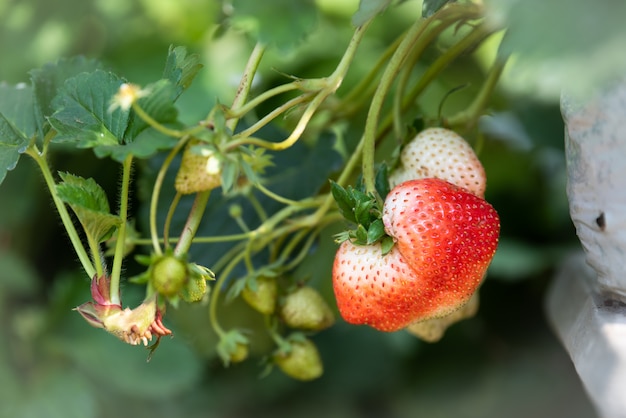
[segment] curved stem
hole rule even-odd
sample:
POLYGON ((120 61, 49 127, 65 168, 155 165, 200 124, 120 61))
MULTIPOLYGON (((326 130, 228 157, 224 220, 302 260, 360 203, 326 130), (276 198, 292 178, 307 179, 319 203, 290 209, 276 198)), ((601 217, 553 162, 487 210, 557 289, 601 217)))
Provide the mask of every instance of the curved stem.
MULTIPOLYGON (((265 126, 281 114, 295 107, 296 106, 309 100, 312 95, 311 93, 307 93, 290 100, 272 111, 248 128, 234 135, 233 136, 233 140, 227 148, 227 150, 236 148, 238 146, 250 143, 246 141, 246 139, 265 126)), ((256 140, 256 145, 262 146, 265 148, 273 147, 275 143, 260 140, 256 140)))
MULTIPOLYGON (((378 133, 379 137, 383 136, 389 131, 392 124, 396 124, 396 112, 402 112, 411 105, 434 79, 439 74, 455 59, 462 54, 468 49, 479 43, 494 32, 496 30, 485 25, 480 25, 475 28, 436 59, 428 68, 420 78, 416 84, 410 89, 408 93, 396 96, 394 115, 388 115, 384 120, 378 133), (399 102, 398 98, 402 98, 401 103, 399 102)), ((399 86, 398 92, 405 90, 399 86)))
POLYGON ((414 44, 427 27, 430 22, 429 20, 419 20, 411 27, 391 58, 382 76, 370 105, 364 130, 363 141, 364 144, 362 166, 364 184, 367 192, 377 196, 375 185, 375 172, 374 168, 375 158, 375 143, 379 116, 383 106, 384 101, 395 79, 397 73, 414 44))
POLYGON ((226 114, 227 117, 234 117, 239 118, 252 110, 257 106, 263 102, 277 95, 294 90, 298 89, 299 85, 295 82, 291 82, 289 83, 277 86, 266 91, 261 94, 248 102, 244 105, 236 109, 227 109, 226 114))
POLYGON ((56 184, 46 160, 38 151, 34 145, 27 149, 25 153, 33 158, 39 167, 41 171, 58 213, 75 251, 87 275, 92 279, 96 274, 96 270, 81 240, 64 203, 57 194, 56 188, 56 184))
POLYGON ((123 163, 122 186, 121 184, 120 202, 119 215, 121 222, 117 232, 117 238, 111 274, 110 287, 110 299, 113 304, 121 304, 119 297, 120 293, 119 284, 120 284, 122 263, 124 256, 125 239, 128 211, 128 207, 130 184, 130 179, 132 168, 132 163, 133 159, 132 155, 128 155, 125 159, 123 163))
POLYGON ((136 101, 132 103, 132 108, 139 117, 150 126, 159 132, 165 135, 173 137, 181 137, 185 135, 185 133, 181 131, 171 129, 166 127, 158 122, 154 119, 140 107, 136 101))
POLYGON ((221 290, 233 269, 242 259, 245 253, 241 251, 237 256, 233 257, 223 271, 213 287, 213 292, 212 290, 209 306, 209 317, 211 326, 217 335, 221 338, 225 333, 222 327, 221 327, 217 318, 217 304, 221 290))
POLYGON ((465 124, 465 129, 471 129, 476 123, 486 106, 488 101, 492 94, 508 60, 508 57, 496 59, 481 89, 470 106, 461 112, 447 119, 446 124, 450 126, 455 125, 461 125, 465 124))
POLYGON ((175 211, 182 196, 180 192, 177 192, 172 201, 168 210, 164 224, 163 229, 163 237, 164 249, 168 249, 170 245, 169 240, 169 236, 171 224, 175 211))
POLYGON ((149 218, 150 228, 150 233, 154 252, 158 255, 162 255, 158 234, 157 225, 157 210, 159 197, 160 193, 166 173, 171 163, 174 158, 186 143, 190 137, 186 136, 181 138, 174 148, 169 153, 161 166, 156 178, 151 197, 149 218))

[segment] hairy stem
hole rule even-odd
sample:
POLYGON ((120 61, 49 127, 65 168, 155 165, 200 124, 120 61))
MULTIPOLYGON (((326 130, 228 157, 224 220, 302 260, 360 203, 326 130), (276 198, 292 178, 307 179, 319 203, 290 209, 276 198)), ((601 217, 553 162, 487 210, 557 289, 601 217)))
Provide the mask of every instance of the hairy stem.
POLYGON ((26 154, 32 157, 38 165, 41 171, 55 206, 76 253, 87 275, 91 278, 96 277, 96 270, 85 248, 73 223, 70 215, 65 204, 58 195, 56 189, 56 184, 46 159, 39 153, 35 146, 31 146, 26 150, 26 154))
POLYGON ((133 157, 130 155, 125 158, 123 165, 123 169, 120 199, 119 215, 121 222, 117 232, 117 238, 111 274, 110 289, 110 299, 113 304, 121 304, 119 298, 120 292, 119 287, 121 276, 122 261, 124 257, 124 247, 126 242, 125 238, 128 212, 128 207, 130 184, 130 179, 132 168, 133 157))

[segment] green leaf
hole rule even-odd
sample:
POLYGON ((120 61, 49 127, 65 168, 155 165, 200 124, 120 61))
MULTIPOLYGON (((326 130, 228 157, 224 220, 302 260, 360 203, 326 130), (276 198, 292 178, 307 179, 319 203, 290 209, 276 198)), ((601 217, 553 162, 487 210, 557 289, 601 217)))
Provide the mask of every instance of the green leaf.
POLYGON ((455 1, 456 0, 423 0, 422 9, 422 17, 427 18, 433 15, 448 3, 455 1))
POLYGON ((178 98, 183 91, 189 87, 202 66, 199 62, 201 58, 196 54, 188 55, 185 47, 180 46, 176 47, 170 46, 163 74, 163 78, 169 80, 176 88, 175 94, 173 98, 174 102, 178 98))
POLYGON ((34 93, 32 87, 22 83, 12 86, 5 83, 0 83, 0 113, 20 132, 27 138, 31 138, 37 131, 38 127, 42 122, 37 120, 35 113, 34 93))
MULTIPOLYGON (((150 117, 161 124, 175 123, 178 116, 178 112, 174 105, 174 102, 177 95, 175 86, 168 80, 162 79, 157 82, 149 85, 145 89, 150 92, 148 96, 139 99, 137 103, 150 117)), ((131 112, 129 119, 128 126, 124 135, 124 142, 129 143, 149 126, 149 125, 140 118, 135 112, 131 112)))
POLYGON ((50 123, 59 132, 53 141, 60 142, 74 142, 80 147, 88 148, 100 145, 113 145, 121 143, 128 125, 129 117, 129 111, 118 108, 109 112, 110 103, 113 97, 118 91, 120 86, 124 81, 115 74, 99 70, 89 73, 82 73, 67 80, 53 101, 52 105, 56 110, 50 119, 50 123))
POLYGON ((344 218, 352 222, 356 222, 356 218, 353 210, 356 203, 349 192, 345 189, 335 182, 331 180, 331 192, 338 206, 340 212, 344 218))
POLYGON ((98 61, 86 58, 81 56, 76 57, 61 59, 55 63, 47 64, 41 68, 30 71, 31 80, 34 90, 35 101, 37 106, 37 111, 42 122, 44 117, 51 116, 55 110, 52 104, 54 98, 58 93, 59 89, 63 86, 65 80, 84 72, 93 72, 101 66, 98 61))
POLYGON ((290 50, 304 39, 313 29, 317 21, 317 9, 313 0, 267 0, 263 1, 253 0, 233 0, 234 14, 231 21, 233 26, 248 33, 261 43, 275 46, 279 49, 285 51, 290 50))
POLYGON ((160 150, 169 150, 177 143, 177 138, 171 137, 151 129, 147 129, 142 132, 131 142, 127 144, 103 145, 95 146, 94 153, 98 158, 109 157, 118 162, 123 162, 128 155, 132 155, 136 158, 145 159, 152 157, 160 150))
POLYGON ((353 15, 352 20, 353 25, 357 26, 357 27, 362 25, 369 20, 386 9, 392 0, 361 0, 357 12, 353 15))
POLYGON ((16 166, 20 156, 25 150, 29 141, 20 130, 11 123, 4 115, 0 113, 0 185, 6 176, 7 171, 12 170, 16 166))
POLYGON ((57 192, 60 198, 72 208, 86 232, 98 242, 102 242, 108 238, 112 232, 121 222, 120 218, 111 214, 105 191, 92 179, 87 179, 67 173, 59 173, 63 182, 57 185, 57 192))

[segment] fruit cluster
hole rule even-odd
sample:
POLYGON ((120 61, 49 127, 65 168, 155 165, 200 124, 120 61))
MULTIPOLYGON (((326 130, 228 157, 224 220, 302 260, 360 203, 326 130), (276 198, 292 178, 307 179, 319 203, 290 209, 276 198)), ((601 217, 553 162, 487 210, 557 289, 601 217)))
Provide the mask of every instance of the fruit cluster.
MULTIPOLYGON (((357 233, 343 235, 344 240, 337 251, 333 268, 333 286, 340 314, 348 323, 365 324, 382 331, 396 331, 410 326, 415 328, 415 335, 425 335, 428 340, 439 339, 444 330, 428 334, 438 326, 428 323, 422 331, 418 324, 428 321, 443 321, 447 327, 451 315, 467 304, 479 288, 497 247, 500 227, 499 217, 493 207, 484 200, 486 181, 484 169, 470 146, 457 133, 441 128, 431 128, 420 133, 402 150, 400 166, 391 174, 389 181, 393 189, 386 195, 381 210, 370 204, 369 212, 382 219, 384 233, 371 233, 372 228, 381 223, 376 219, 357 228, 357 233)), ((358 212, 363 194, 350 189, 346 192, 356 203, 353 212, 358 212)), ((344 198, 342 213, 347 212, 344 198)), ((476 309, 467 309, 469 315, 476 309)))

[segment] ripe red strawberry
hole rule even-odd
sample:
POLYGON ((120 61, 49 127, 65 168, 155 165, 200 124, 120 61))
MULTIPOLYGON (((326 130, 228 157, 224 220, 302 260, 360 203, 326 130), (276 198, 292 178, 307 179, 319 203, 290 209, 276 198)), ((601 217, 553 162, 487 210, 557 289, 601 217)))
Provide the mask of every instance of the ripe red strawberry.
POLYGON ((369 245, 357 245, 345 240, 337 251, 333 267, 333 288, 340 313, 346 322, 354 324, 365 324, 381 331, 396 331, 415 321, 414 312, 419 306, 423 296, 422 283, 408 265, 396 247, 383 257, 380 243, 369 245))
POLYGON ((439 178, 466 189, 480 197, 484 197, 486 185, 486 177, 484 169, 473 149, 463 138, 453 131, 442 128, 430 128, 421 132, 405 146, 400 155, 401 165, 391 174, 389 179, 392 187, 409 180, 424 178, 439 178))
POLYGON ((346 240, 337 251, 333 268, 333 285, 340 314, 348 323, 367 324, 381 331, 396 331, 414 322, 445 316, 464 305, 476 291, 495 252, 499 233, 499 219, 496 212, 487 202, 464 189, 442 180, 433 178, 407 181, 396 187, 387 196, 383 209, 383 219, 386 233, 397 242, 388 254, 383 256, 380 243, 369 245, 358 245, 346 240))
POLYGON ((466 303, 478 288, 497 247, 500 227, 499 218, 492 206, 483 199, 446 181, 434 178, 407 181, 394 188, 385 199, 383 211, 383 221, 387 234, 396 240, 396 245, 408 264, 424 282, 424 299, 417 320, 446 315, 466 303))

